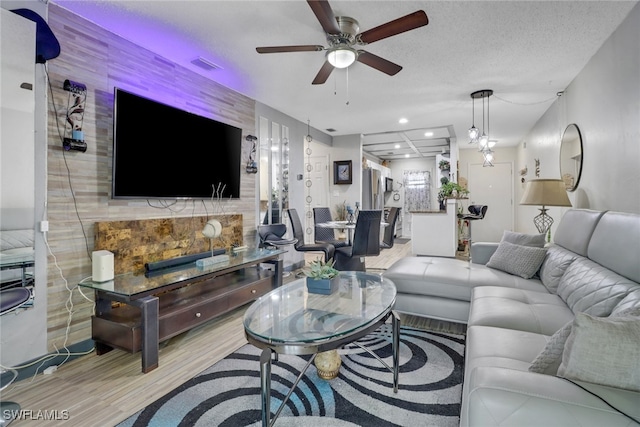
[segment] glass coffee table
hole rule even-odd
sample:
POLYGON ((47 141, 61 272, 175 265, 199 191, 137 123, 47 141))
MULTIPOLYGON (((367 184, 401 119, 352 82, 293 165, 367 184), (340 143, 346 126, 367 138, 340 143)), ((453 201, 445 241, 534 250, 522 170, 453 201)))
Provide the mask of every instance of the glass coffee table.
POLYGON ((276 420, 288 399, 307 369, 317 356, 328 354, 350 343, 354 343, 372 355, 393 373, 393 383, 394 393, 398 388, 399 341, 400 319, 392 310, 396 299, 396 288, 392 281, 378 275, 361 272, 340 272, 340 288, 331 295, 308 293, 305 279, 300 279, 271 291, 254 302, 245 313, 243 322, 247 341, 257 347, 263 349, 260 359, 262 426, 270 426, 276 420), (278 354, 312 355, 273 417, 270 411, 271 377, 271 357, 277 361, 278 354), (390 316, 392 320, 392 351, 393 367, 389 366, 373 352, 354 342, 381 326, 390 316))

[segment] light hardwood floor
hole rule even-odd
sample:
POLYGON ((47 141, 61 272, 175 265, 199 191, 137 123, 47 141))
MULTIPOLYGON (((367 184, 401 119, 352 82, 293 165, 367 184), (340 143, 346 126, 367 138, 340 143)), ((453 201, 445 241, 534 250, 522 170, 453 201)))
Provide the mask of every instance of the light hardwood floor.
MULTIPOLYGON (((160 344, 160 367, 147 374, 142 374, 140 353, 132 354, 116 350, 101 356, 92 353, 62 365, 54 373, 47 375, 42 374, 13 384, 2 392, 2 400, 14 401, 20 404, 23 410, 31 411, 34 417, 41 411, 55 411, 61 418, 67 410, 69 418, 65 420, 22 419, 14 421, 13 426, 112 426, 117 424, 226 356, 246 343, 242 322, 242 318, 247 305, 160 344)), ((411 243, 396 244, 392 249, 383 250, 379 256, 366 258, 367 268, 379 273, 401 257, 410 255, 411 243)), ((285 281, 295 280, 295 274, 291 274, 285 281)))

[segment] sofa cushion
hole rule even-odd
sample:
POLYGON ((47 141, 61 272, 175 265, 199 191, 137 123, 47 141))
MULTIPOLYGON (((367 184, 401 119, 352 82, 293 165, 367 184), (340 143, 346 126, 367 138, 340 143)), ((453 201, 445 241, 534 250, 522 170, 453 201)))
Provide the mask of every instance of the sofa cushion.
POLYGON ((640 215, 636 214, 617 212, 606 212, 601 218, 594 231, 588 246, 588 257, 599 264, 635 282, 640 282, 640 215))
POLYGON ((525 279, 482 265, 456 259, 433 257, 419 257, 405 257, 398 260, 384 273, 385 277, 393 281, 396 286, 398 293, 432 296, 467 301, 471 300, 471 291, 474 287, 491 286, 503 286, 509 288, 526 289, 541 292, 548 293, 539 280, 535 279, 525 279))
POLYGON ((510 243, 519 245, 524 246, 528 246, 541 248, 545 246, 545 234, 527 234, 505 230, 502 237, 501 241, 505 241, 510 243))
POLYGON ((467 332, 465 355, 465 384, 467 375, 474 369, 481 366, 485 367, 489 366, 498 367, 523 371, 527 371, 531 363, 545 345, 549 337, 536 333, 496 327, 473 325, 468 325, 467 332))
POLYGON ((635 316, 604 318, 593 317, 582 313, 577 313, 569 336, 566 343, 558 373, 561 377, 630 390, 640 392, 640 369, 638 369, 640 358, 640 318, 635 316))
POLYGON ((496 367, 480 367, 473 370, 468 380, 464 385, 460 427, 477 426, 563 426, 589 426, 628 427, 636 424, 620 412, 612 409, 611 405, 640 421, 640 405, 638 405, 638 393, 625 390, 578 382, 578 386, 562 378, 496 367))
POLYGON ((547 250, 546 256, 540 268, 539 273, 541 281, 550 293, 556 293, 559 283, 567 268, 579 256, 574 253, 557 245, 552 245, 547 250))
POLYGON ((627 295, 616 305, 612 311, 611 316, 618 315, 628 310, 635 309, 640 310, 640 285, 638 288, 631 292, 627 295))
POLYGON ((594 316, 605 317, 611 314, 614 307, 630 292, 637 289, 637 284, 586 258, 578 258, 568 267, 559 284, 557 294, 564 300, 574 313, 583 312, 594 316))
POLYGON ((544 259, 546 252, 544 248, 525 246, 515 244, 505 241, 501 241, 496 251, 491 257, 486 265, 493 268, 528 279, 534 276, 540 267, 544 259))
POLYGON ((548 336, 552 335, 574 317, 573 313, 557 295, 532 291, 499 287, 478 287, 473 290, 473 294, 468 325, 477 325, 497 327, 542 334, 548 336))
POLYGON ((594 231, 598 223, 604 212, 585 209, 571 209, 564 214, 558 226, 553 239, 555 243, 579 255, 586 257, 587 255, 589 242, 594 231))

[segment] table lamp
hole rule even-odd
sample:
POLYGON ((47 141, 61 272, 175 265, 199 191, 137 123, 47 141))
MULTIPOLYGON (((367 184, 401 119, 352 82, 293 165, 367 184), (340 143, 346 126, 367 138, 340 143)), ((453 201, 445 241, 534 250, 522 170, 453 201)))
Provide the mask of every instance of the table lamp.
POLYGON ((551 206, 572 207, 571 203, 567 195, 565 185, 563 181, 559 179, 534 179, 528 181, 520 203, 522 205, 541 205, 540 214, 534 217, 533 222, 537 229, 541 233, 547 233, 553 223, 553 218, 548 215, 545 206, 551 206))

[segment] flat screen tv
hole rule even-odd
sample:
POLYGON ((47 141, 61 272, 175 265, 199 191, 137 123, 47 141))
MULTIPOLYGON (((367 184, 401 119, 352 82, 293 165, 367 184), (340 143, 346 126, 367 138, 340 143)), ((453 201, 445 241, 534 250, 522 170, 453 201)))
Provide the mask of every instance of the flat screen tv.
POLYGON ((115 87, 114 94, 114 123, 112 185, 112 198, 165 199, 204 199, 212 197, 214 188, 224 188, 221 198, 240 198, 241 129, 136 95, 115 87))

